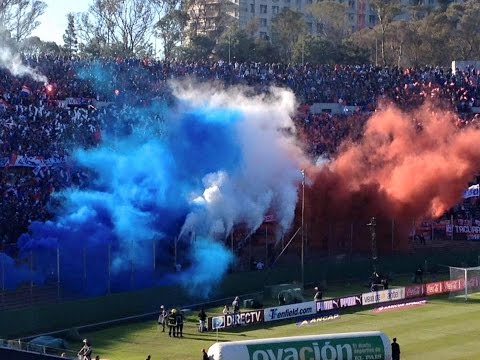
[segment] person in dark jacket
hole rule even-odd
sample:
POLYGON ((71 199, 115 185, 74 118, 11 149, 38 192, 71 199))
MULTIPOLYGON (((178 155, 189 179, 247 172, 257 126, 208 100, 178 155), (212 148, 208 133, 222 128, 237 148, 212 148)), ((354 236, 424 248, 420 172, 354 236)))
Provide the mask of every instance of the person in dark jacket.
POLYGON ((183 330, 184 320, 184 316, 181 310, 177 312, 176 317, 176 330, 177 336, 182 337, 183 337, 183 330))
POLYGON ((202 349, 202 360, 209 360, 208 354, 207 353, 205 349, 202 349))
POLYGON ((396 338, 393 338, 393 341, 391 345, 392 353, 392 360, 400 360, 400 347, 398 343, 396 338))
POLYGON ((168 317, 169 336, 171 336, 176 337, 176 309, 172 309, 168 317))
POLYGON ((202 332, 206 331, 206 323, 207 315, 204 310, 203 307, 198 314, 199 322, 199 331, 202 332))

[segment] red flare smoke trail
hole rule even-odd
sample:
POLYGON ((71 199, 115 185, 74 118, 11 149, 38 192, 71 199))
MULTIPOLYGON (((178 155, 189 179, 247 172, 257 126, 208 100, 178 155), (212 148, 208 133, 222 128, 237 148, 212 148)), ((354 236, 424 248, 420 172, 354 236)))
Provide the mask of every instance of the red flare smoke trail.
MULTIPOLYGON (((370 215, 385 219, 395 219, 396 224, 404 230, 397 239, 398 243, 396 247, 405 249, 408 244, 406 226, 411 227, 413 219, 419 220, 438 217, 461 200, 463 191, 480 168, 480 129, 472 127, 462 129, 457 126, 458 116, 448 111, 434 110, 429 104, 410 112, 403 112, 394 106, 390 105, 375 113, 367 122, 362 139, 357 142, 348 141, 344 142, 333 160, 321 166, 308 168, 309 177, 314 182, 307 190, 306 200, 308 212, 307 219, 312 225, 311 234, 326 232, 326 224, 360 221, 363 225, 370 215)), ((367 249, 366 243, 355 247, 367 249)))

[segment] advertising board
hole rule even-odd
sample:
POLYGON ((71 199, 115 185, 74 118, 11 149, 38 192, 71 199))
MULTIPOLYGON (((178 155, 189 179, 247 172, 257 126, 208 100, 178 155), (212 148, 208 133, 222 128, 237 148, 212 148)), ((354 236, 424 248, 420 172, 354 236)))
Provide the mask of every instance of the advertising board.
POLYGON ((359 295, 355 295, 339 298, 317 301, 316 308, 317 312, 327 311, 335 309, 350 307, 357 306, 362 306, 362 297, 360 293, 359 295))
POLYGON ((442 294, 444 291, 443 286, 443 282, 437 282, 433 283, 427 283, 426 286, 426 293, 429 297, 431 295, 442 294))
POLYGON ((367 305, 385 302, 400 300, 405 298, 405 287, 400 287, 402 288, 397 288, 379 291, 366 293, 362 294, 362 305, 367 305))
POLYGON ((265 311, 261 310, 254 310, 252 311, 241 312, 234 314, 232 314, 210 317, 207 320, 207 325, 209 330, 213 330, 232 327, 238 325, 250 325, 263 322, 264 320, 263 316, 265 311))
POLYGON ((271 321, 282 320, 299 316, 306 316, 314 314, 316 311, 316 301, 309 301, 311 302, 306 302, 268 308, 264 309, 264 321, 267 322, 271 321))
POLYGON ((408 299, 413 298, 424 297, 426 294, 426 288, 424 284, 419 284, 421 285, 415 285, 406 287, 405 290, 405 298, 408 299))
POLYGON ((391 348, 390 341, 386 335, 378 331, 368 332, 330 334, 277 338, 231 342, 217 342, 208 349, 208 357, 213 360, 287 360, 298 359, 321 360, 339 359, 346 360, 391 360, 391 348))

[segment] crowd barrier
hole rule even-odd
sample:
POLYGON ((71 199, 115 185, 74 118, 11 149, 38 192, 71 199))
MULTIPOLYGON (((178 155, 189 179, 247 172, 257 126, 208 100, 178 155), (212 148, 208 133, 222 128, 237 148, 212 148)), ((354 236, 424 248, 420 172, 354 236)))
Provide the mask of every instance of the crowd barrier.
MULTIPOLYGON (((398 287, 385 290, 375 291, 318 301, 311 301, 293 304, 277 306, 268 308, 231 314, 207 317, 207 326, 208 330, 215 330, 228 328, 241 325, 251 325, 266 322, 289 319, 299 317, 306 317, 311 316, 328 311, 349 308, 392 303, 402 300, 412 300, 453 292, 465 290, 465 279, 456 279, 402 287, 398 287)), ((474 277, 467 281, 469 288, 480 288, 480 278, 474 277)))

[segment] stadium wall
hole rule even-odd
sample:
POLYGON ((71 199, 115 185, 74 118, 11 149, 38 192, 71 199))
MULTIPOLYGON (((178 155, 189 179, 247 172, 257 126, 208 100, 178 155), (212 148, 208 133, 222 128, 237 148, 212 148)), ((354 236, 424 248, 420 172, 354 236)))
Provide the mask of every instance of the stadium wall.
POLYGON ((0 348, 0 359, 17 360, 50 360, 61 359, 61 357, 49 355, 40 354, 31 352, 22 351, 11 349, 0 348))

